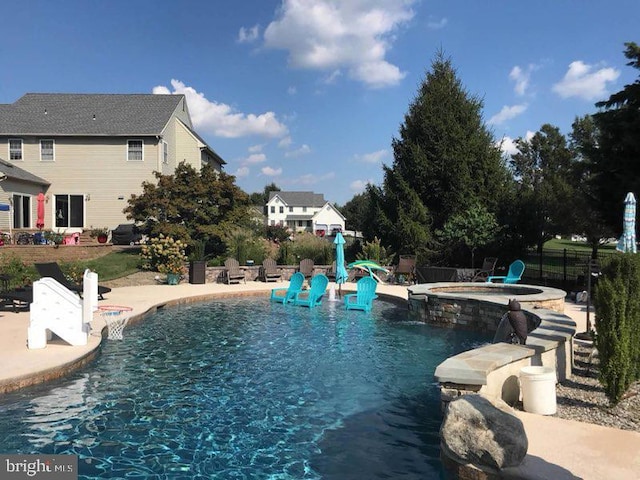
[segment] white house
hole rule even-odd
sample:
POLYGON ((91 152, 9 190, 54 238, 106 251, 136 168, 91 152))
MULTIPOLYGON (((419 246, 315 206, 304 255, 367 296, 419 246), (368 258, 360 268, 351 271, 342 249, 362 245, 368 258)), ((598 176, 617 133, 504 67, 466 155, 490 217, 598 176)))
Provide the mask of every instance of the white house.
POLYGON ((325 200, 323 194, 318 194, 311 192, 293 192, 275 191, 270 193, 269 200, 266 205, 267 224, 271 226, 280 225, 285 226, 296 232, 308 231, 320 236, 338 231, 345 231, 345 217, 330 203, 325 200))

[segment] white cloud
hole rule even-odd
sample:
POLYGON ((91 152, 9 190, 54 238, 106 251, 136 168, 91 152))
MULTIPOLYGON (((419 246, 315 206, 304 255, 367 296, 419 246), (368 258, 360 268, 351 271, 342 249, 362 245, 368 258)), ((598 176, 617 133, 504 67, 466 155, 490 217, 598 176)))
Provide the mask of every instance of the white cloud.
POLYGON ((263 153, 254 153, 250 155, 243 161, 246 163, 251 164, 255 164, 265 162, 267 158, 265 154, 263 153))
POLYGON ((257 40, 259 35, 259 27, 260 26, 256 25, 250 28, 241 27, 239 31, 238 40, 239 43, 251 43, 257 40))
POLYGON ((285 153, 285 157, 290 158, 294 158, 305 155, 311 153, 311 149, 308 145, 304 144, 301 147, 295 150, 291 151, 285 153))
POLYGON ((171 84, 173 91, 164 86, 157 86, 153 88, 153 94, 185 94, 188 106, 195 129, 201 132, 204 131, 219 137, 232 138, 254 135, 279 138, 288 134, 288 128, 278 120, 275 113, 270 111, 259 115, 236 112, 231 106, 209 100, 202 94, 178 80, 172 79, 171 84))
POLYGON ((407 74, 386 60, 397 30, 413 18, 414 13, 411 7, 415 0, 295 0, 283 0, 276 19, 268 25, 264 32, 264 43, 266 47, 288 51, 290 66, 298 68, 333 72, 345 68, 350 78, 374 88, 379 88, 398 84, 407 74))
POLYGON ((235 175, 237 177, 245 177, 249 175, 250 171, 250 170, 248 167, 244 166, 241 167, 240 167, 236 170, 235 175))
POLYGON ((264 175, 269 176, 277 176, 281 175, 282 171, 282 168, 278 168, 276 169, 268 166, 261 168, 261 171, 264 175))
POLYGON ((293 95, 292 96, 297 94, 297 88, 294 86, 290 86, 291 87, 288 87, 287 92, 289 95, 293 95))
POLYGON ((353 157, 358 161, 369 163, 378 163, 388 156, 388 151, 384 149, 373 152, 364 154, 357 154, 353 157))
POLYGON ((529 107, 525 104, 521 104, 519 105, 507 106, 503 106, 499 113, 491 117, 488 121, 489 124, 494 124, 498 125, 503 123, 506 121, 516 117, 521 114, 529 107))
MULTIPOLYGON (((499 147, 503 154, 510 156, 519 152, 518 147, 517 149, 516 139, 508 136, 504 136, 500 141, 496 142, 496 146, 499 147)), ((531 131, 527 131, 522 138, 528 142, 531 140, 535 133, 531 131)))
POLYGON ((508 136, 504 136, 501 140, 497 142, 497 145, 500 149, 503 154, 510 156, 518 152, 518 148, 517 147, 514 139, 508 136))
POLYGON ((514 66, 509 74, 509 78, 515 82, 514 92, 519 95, 524 95, 528 87, 530 78, 530 72, 524 72, 520 66, 514 66))
POLYGON ((335 179, 335 172, 329 172, 323 175, 311 174, 306 174, 291 180, 288 183, 292 185, 305 185, 303 186, 313 185, 330 180, 335 179))
POLYGON ((356 180, 350 183, 350 190, 355 193, 359 193, 363 192, 366 188, 367 184, 373 183, 373 181, 369 179, 370 180, 356 180))
POLYGON ((601 68, 596 70, 597 66, 585 64, 583 61, 575 61, 570 64, 567 72, 561 81, 552 86, 552 90, 563 98, 576 97, 591 101, 607 97, 607 83, 615 81, 620 76, 620 71, 613 68, 601 68))
POLYGON ((285 148, 289 147, 292 143, 292 139, 290 136, 286 136, 279 141, 278 146, 280 148, 285 148))
POLYGON ((443 18, 439 20, 434 20, 433 17, 429 17, 429 22, 428 20, 427 26, 429 29, 433 29, 436 30, 444 28, 447 24, 448 23, 448 19, 447 18, 443 18))
POLYGON ((248 147, 248 151, 251 153, 255 153, 260 152, 263 150, 264 146, 264 144, 259 144, 248 147))

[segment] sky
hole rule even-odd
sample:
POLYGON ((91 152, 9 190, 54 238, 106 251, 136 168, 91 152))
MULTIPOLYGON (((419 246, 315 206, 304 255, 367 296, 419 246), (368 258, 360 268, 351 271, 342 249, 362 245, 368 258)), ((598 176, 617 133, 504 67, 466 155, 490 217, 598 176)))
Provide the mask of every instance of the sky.
POLYGON ((384 166, 394 163, 391 144, 434 59, 440 50, 450 59, 467 93, 482 99, 484 121, 506 153, 513 150, 516 137, 528 138, 547 122, 556 126, 567 136, 575 117, 597 112, 594 104, 636 80, 638 71, 626 65, 624 42, 640 42, 640 3, 636 0, 538 0, 529 2, 512 0, 184 0, 178 1, 0 0, 5 19, 0 40, 0 103, 13 103, 26 93, 184 93, 195 129, 226 162, 225 171, 236 176, 238 185, 248 193, 260 192, 272 181, 283 190, 323 193, 327 201, 343 205, 369 183, 382 184, 384 166))

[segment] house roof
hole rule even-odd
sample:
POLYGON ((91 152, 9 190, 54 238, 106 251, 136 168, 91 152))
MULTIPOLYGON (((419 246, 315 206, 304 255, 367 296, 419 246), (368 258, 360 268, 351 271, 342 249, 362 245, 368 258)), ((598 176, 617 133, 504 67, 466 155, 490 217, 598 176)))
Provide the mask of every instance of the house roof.
POLYGON ((294 207, 296 206, 321 207, 325 205, 326 201, 323 194, 317 194, 313 192, 297 191, 292 191, 288 192, 282 191, 271 191, 269 195, 269 202, 277 195, 286 205, 294 207))
POLYGON ((0 158, 0 175, 6 175, 6 178, 40 185, 45 186, 49 186, 51 183, 27 171, 20 168, 15 165, 0 158))
POLYGON ((111 136, 160 135, 177 107, 184 99, 184 95, 126 94, 74 94, 28 93, 12 104, 0 104, 0 135, 6 135, 111 136))

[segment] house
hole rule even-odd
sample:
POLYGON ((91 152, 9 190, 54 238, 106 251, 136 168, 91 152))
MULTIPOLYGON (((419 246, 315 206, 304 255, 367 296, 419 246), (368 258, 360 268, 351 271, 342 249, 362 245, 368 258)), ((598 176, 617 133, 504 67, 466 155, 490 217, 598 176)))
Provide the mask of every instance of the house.
POLYGON ((207 162, 219 171, 226 162, 194 131, 184 95, 122 94, 54 94, 28 93, 12 104, 0 104, 0 173, 7 176, 0 184, 0 204, 8 203, 13 211, 11 215, 0 215, 0 230, 36 228, 37 208, 36 196, 41 192, 44 196, 44 228, 70 233, 93 227, 115 228, 119 223, 128 223, 123 211, 131 195, 141 193, 143 181, 156 182, 153 172, 172 174, 179 162, 184 161, 199 169, 207 162))
POLYGON ((272 226, 277 225, 285 226, 295 232, 309 231, 321 236, 345 230, 345 217, 330 203, 325 200, 323 195, 310 192, 297 192, 271 191, 266 207, 267 224, 272 226))

